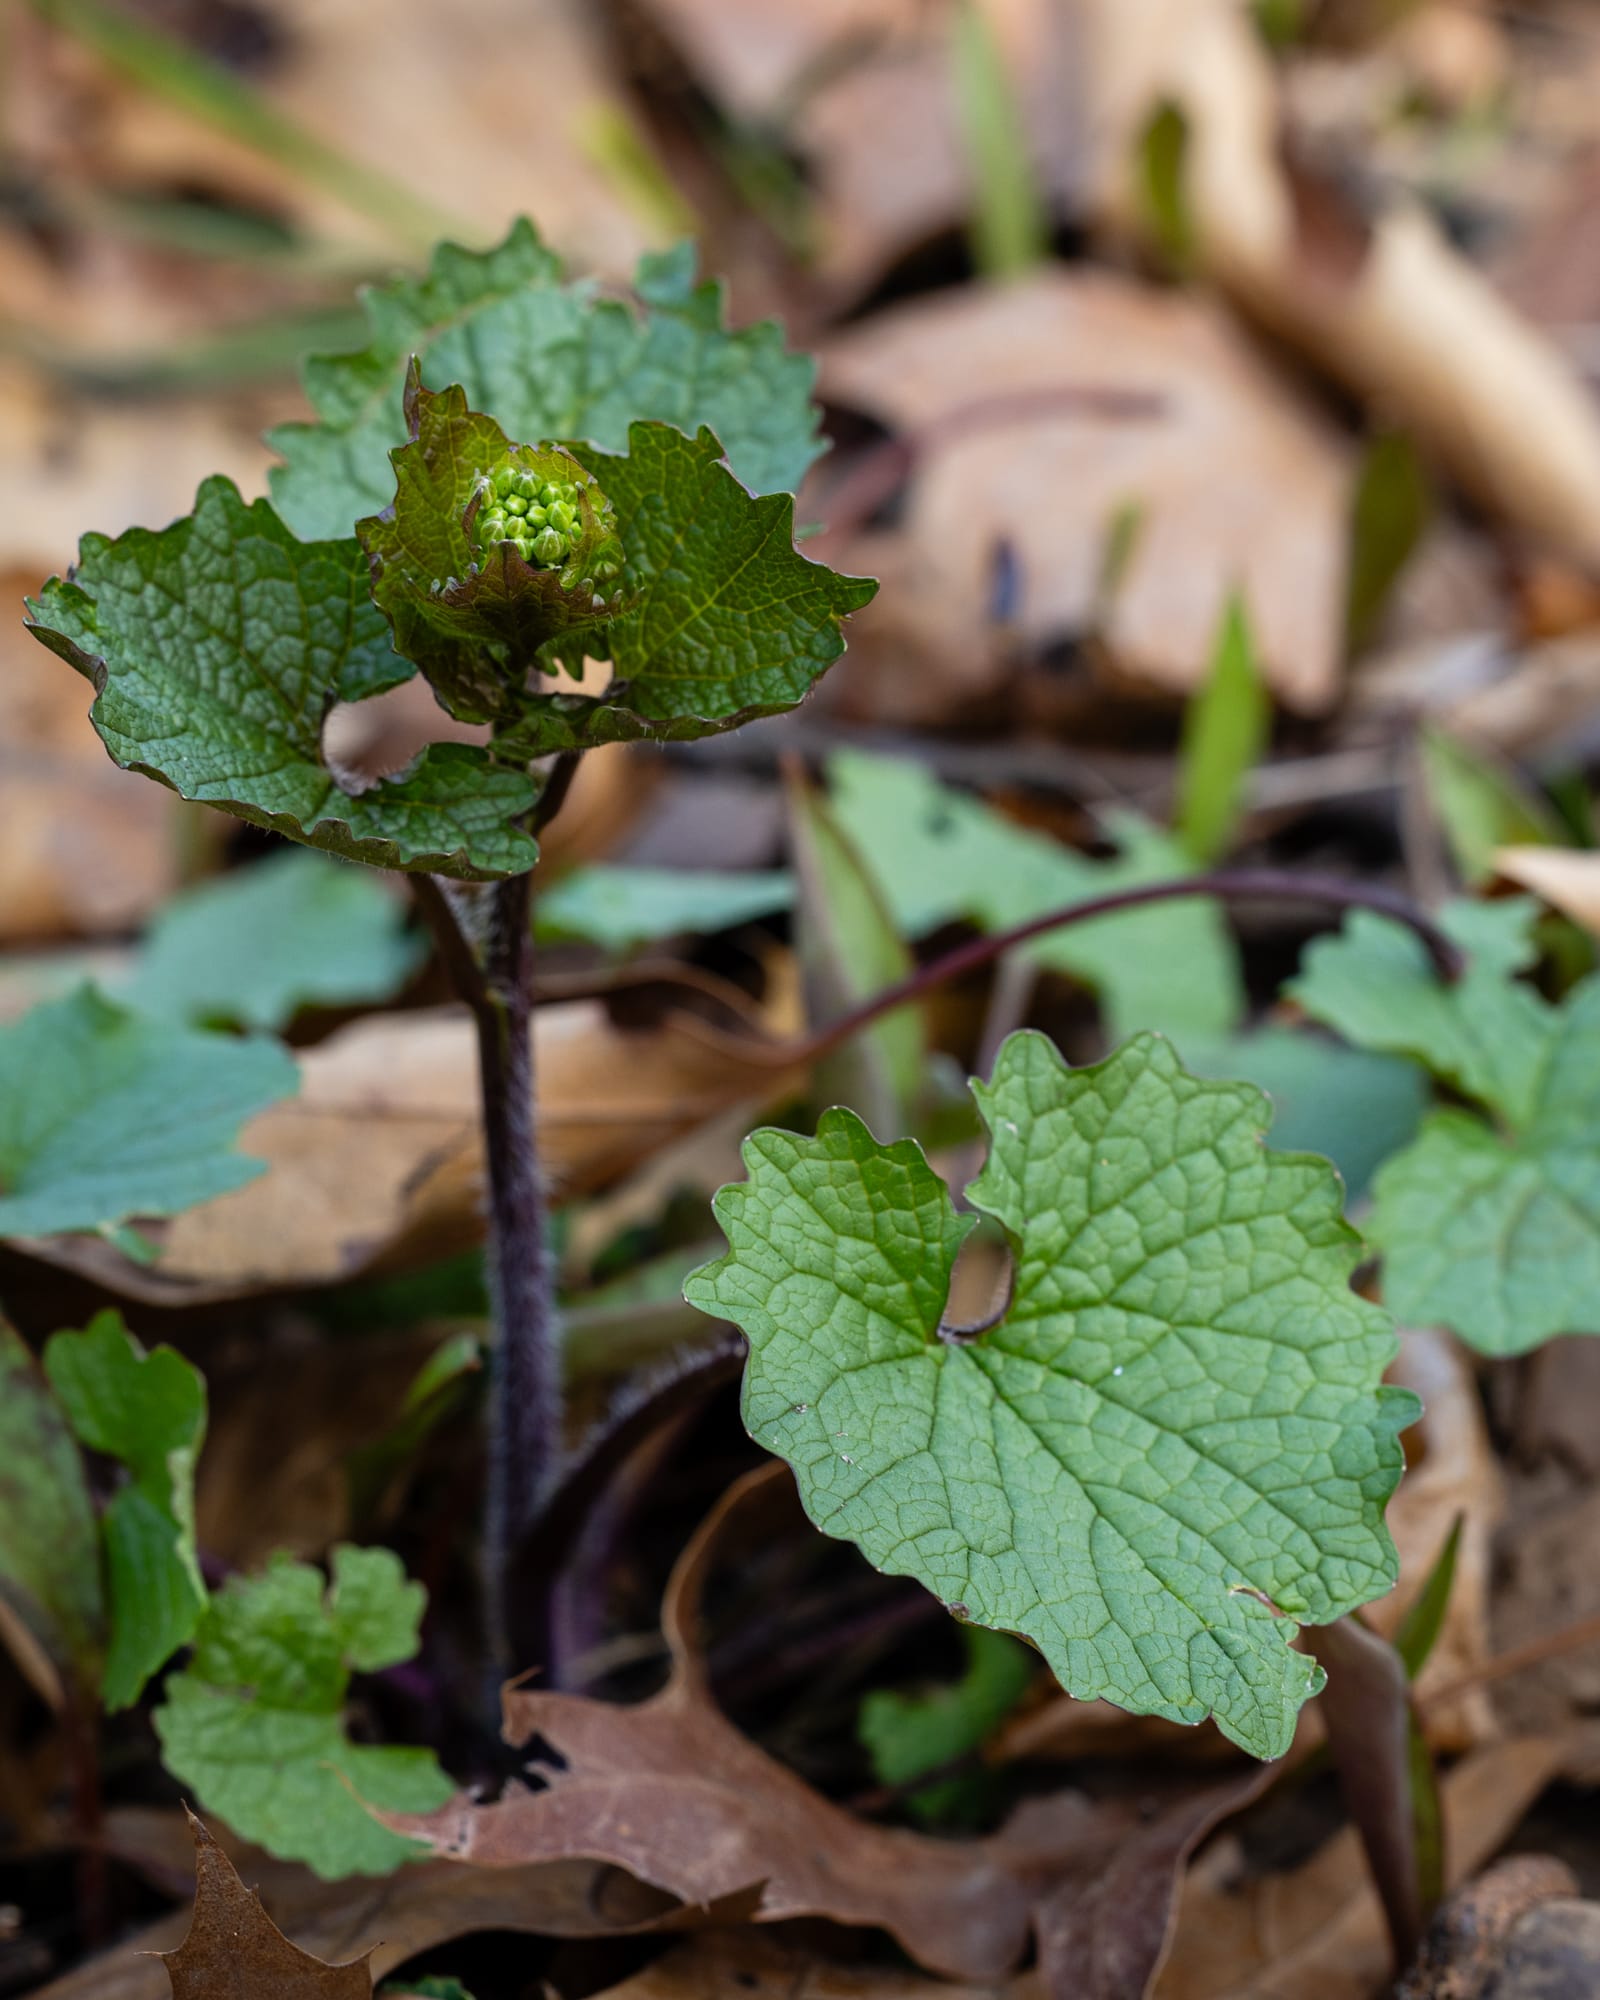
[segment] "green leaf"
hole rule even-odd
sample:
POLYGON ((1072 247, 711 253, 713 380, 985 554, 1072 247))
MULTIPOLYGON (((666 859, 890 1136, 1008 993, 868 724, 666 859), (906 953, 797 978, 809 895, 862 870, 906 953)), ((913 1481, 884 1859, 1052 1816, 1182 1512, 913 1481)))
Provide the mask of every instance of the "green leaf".
MULTIPOLYGON (((1031 1682, 1037 1663, 1034 1653, 1008 1635, 969 1625, 962 1632, 967 1654, 966 1671, 958 1682, 915 1694, 885 1689, 871 1691, 862 1701, 857 1731, 872 1760, 879 1784, 900 1789, 978 1749, 1019 1702, 1031 1682)), ((962 1816, 975 1791, 970 1778, 957 1777, 916 1789, 907 1801, 914 1816, 935 1823, 962 1816)))
POLYGON ((535 907, 535 934, 545 942, 582 941, 620 957, 644 945, 682 935, 711 935, 790 908, 794 897, 794 878, 786 871, 723 872, 593 864, 573 871, 539 894, 535 907))
POLYGON ((167 1345, 147 1354, 115 1311, 105 1311, 82 1332, 57 1332, 44 1347, 43 1366, 80 1444, 123 1461, 133 1479, 113 1495, 101 1519, 110 1590, 111 1640, 103 1688, 103 1703, 111 1712, 131 1705, 151 1676, 192 1636, 206 1602, 195 1539, 194 1471, 206 1424, 206 1390, 200 1372, 167 1345))
POLYGON ((1262 1149, 1269 1108, 1253 1087, 1196 1081, 1160 1037, 1140 1036, 1097 1067, 1070 1072, 1043 1037, 1024 1032, 1003 1045, 991 1084, 973 1086, 992 1141, 987 1165, 967 1196, 1006 1228, 1015 1265, 1011 1306, 994 1328, 956 1344, 938 1335, 955 1256, 970 1228, 914 1143, 879 1146, 851 1112, 826 1112, 814 1140, 759 1131, 744 1149, 749 1178, 716 1199, 730 1253, 690 1279, 686 1296, 703 1311, 739 1323, 750 1342, 743 1415, 754 1438, 793 1464, 810 1518, 888 1572, 916 1576, 962 1617, 1032 1639, 1070 1693, 1189 1723, 1212 1713, 1231 1740, 1264 1758, 1286 1750, 1300 1704, 1321 1685, 1316 1666, 1289 1649, 1300 1623, 1324 1624, 1390 1588, 1398 1563, 1381 1515, 1403 1467, 1398 1434, 1418 1414, 1415 1397, 1380 1384, 1396 1346, 1390 1319, 1348 1288, 1358 1242, 1340 1215, 1338 1183, 1323 1161, 1262 1149))
POLYGON ((85 986, 65 998, 44 1003, 0 1030, 0 1238, 108 1229, 133 1217, 169 1216, 243 1185, 264 1169, 232 1149, 239 1128, 252 1114, 296 1091, 299 1071, 278 1043, 207 1034, 144 1019, 85 986))
POLYGON ((351 1744, 341 1718, 352 1670, 374 1671, 413 1657, 426 1596, 391 1551, 340 1546, 333 1551, 331 1590, 318 1570, 279 1554, 258 1577, 232 1580, 212 1599, 199 1629, 190 1666, 167 1679, 165 1704, 153 1715, 167 1767, 211 1811, 278 1858, 303 1861, 325 1879, 386 1873, 421 1854, 418 1845, 386 1830, 367 1813, 362 1802, 399 1812, 433 1810, 449 1797, 453 1787, 429 1750, 351 1744))
POLYGON ((957 0, 951 20, 950 83, 972 183, 973 211, 971 230, 975 260, 981 274, 992 279, 1016 278, 1044 260, 1049 248, 1049 220, 1030 157, 1027 130, 990 15, 973 0, 957 0))
POLYGON ((406 772, 355 795, 344 789, 321 755, 323 723, 334 702, 368 697, 407 678, 413 669, 393 652, 384 619, 370 600, 368 563, 356 540, 301 543, 262 500, 247 507, 231 482, 217 476, 201 485, 194 512, 158 533, 134 528, 114 541, 86 535, 72 580, 52 579, 29 609, 35 635, 95 684, 91 719, 115 762, 159 779, 179 793, 347 859, 475 879, 515 873, 532 865, 536 846, 514 823, 535 801, 536 783, 522 773, 492 769, 484 750, 455 743, 430 745, 406 772))
POLYGON ((1555 810, 1508 761, 1462 743, 1429 726, 1420 735, 1423 770, 1430 800, 1444 829, 1454 861, 1464 880, 1475 887, 1491 880, 1496 873, 1495 852, 1499 847, 1524 844, 1566 846, 1567 838, 1555 810))
MULTIPOLYGON (((796 939, 803 975, 807 1018, 818 1025, 909 974, 914 963, 864 862, 808 779, 800 775, 786 785, 790 846, 799 886, 796 939)), ((828 1058, 812 1081, 819 1101, 850 1103, 875 1129, 904 1130, 921 1096, 928 1060, 921 1011, 913 1003, 888 1014, 828 1058)))
POLYGON ((46 1700, 57 1696, 62 1686, 79 1705, 91 1708, 99 1688, 106 1624, 98 1533, 84 1465, 60 1406, 29 1348, 5 1320, 0 1319, 0 1640, 14 1652, 24 1672, 46 1700))
POLYGON ((1347 647, 1354 653, 1372 640, 1392 591, 1426 529, 1433 502, 1430 483, 1414 445, 1403 433, 1387 432, 1371 437, 1364 453, 1354 492, 1346 612, 1347 647))
POLYGON ((1250 1081, 1266 1092, 1274 1104, 1273 1135, 1279 1150, 1315 1152, 1329 1158, 1340 1173, 1350 1200, 1363 1195, 1384 1160, 1414 1139, 1428 1101, 1428 1081, 1420 1065, 1405 1058, 1351 1047, 1315 1032, 1270 1024, 1217 1038, 1185 1037, 1182 1053, 1186 1066, 1199 1076, 1250 1081))
POLYGON ((1466 1516, 1458 1512, 1420 1593, 1394 1632, 1394 1645, 1409 1680, 1415 1682, 1426 1664, 1441 1633, 1453 1589, 1461 1538, 1466 1516))
POLYGON ((1227 852, 1237 830, 1244 786, 1266 746, 1271 730, 1272 704, 1261 677, 1252 636, 1242 601, 1234 597, 1229 603, 1216 642, 1208 680, 1186 708, 1174 829, 1185 852, 1196 865, 1207 866, 1227 852))
POLYGON ((1468 956, 1464 977, 1448 986, 1439 978, 1420 941, 1409 928, 1371 912, 1354 912, 1338 935, 1315 940, 1304 955, 1302 974, 1284 990, 1310 1014, 1360 1046, 1411 1056, 1448 1083, 1517 1122, 1527 1117, 1536 1096, 1552 1011, 1535 991, 1510 976, 1532 962, 1536 903, 1516 897, 1492 903, 1455 902, 1440 912, 1441 927, 1468 956))
POLYGON ((1557 1332, 1600 1332, 1600 976, 1583 981, 1556 1008, 1512 975, 1527 962, 1534 905, 1520 901, 1448 907, 1440 921, 1471 954, 1465 975, 1452 986, 1440 982, 1411 931, 1365 912, 1352 917, 1341 936, 1313 945, 1296 991, 1306 1009, 1360 1043, 1414 1054, 1443 1079, 1496 1114, 1494 1125, 1462 1108, 1433 1111, 1415 1142, 1389 1160, 1377 1177, 1369 1236, 1384 1253, 1385 1299, 1403 1320, 1446 1325, 1471 1345, 1493 1355, 1522 1354, 1557 1332))
POLYGON ((303 1007, 377 1004, 392 997, 412 975, 422 954, 421 940, 405 929, 405 906, 369 873, 305 851, 287 850, 234 870, 178 896, 164 907, 147 933, 133 976, 116 997, 145 1015, 189 1023, 275 1030, 286 1027, 303 1007))
POLYGON ((844 650, 841 619, 869 602, 878 587, 871 579, 843 576, 802 556, 794 546, 793 500, 787 495, 751 496, 722 461, 721 446, 707 428, 692 439, 666 425, 638 422, 629 427, 627 456, 611 456, 581 444, 572 451, 611 501, 624 554, 623 589, 627 607, 608 627, 614 679, 604 696, 549 694, 528 697, 523 721, 496 734, 499 755, 519 759, 611 741, 692 739, 794 706, 844 650))
MULTIPOLYGON (((1131 814, 1110 815, 1107 826, 1121 849, 1112 860, 1094 860, 1011 821, 913 762, 844 750, 828 760, 834 815, 875 876, 898 929, 913 938, 957 918, 997 931, 1062 906, 1151 881, 1193 873, 1193 864, 1168 834, 1131 814)), ((1231 1030, 1244 1010, 1237 955, 1216 903, 1197 898, 1108 916, 1041 939, 1025 949, 1038 963, 1084 981, 1099 994, 1112 1037, 1149 1027, 1180 1035, 1213 1035, 1231 1030)))
POLYGON ((560 639, 580 664, 584 652, 605 656, 604 628, 622 597, 610 584, 622 567, 609 504, 575 459, 560 447, 514 444, 491 416, 470 409, 459 386, 437 395, 422 387, 414 374, 408 377, 405 406, 411 441, 390 454, 396 478, 396 498, 381 514, 357 522, 357 535, 371 562, 373 598, 393 628, 397 651, 420 668, 449 714, 472 723, 513 718, 536 668, 555 669, 540 656, 549 642, 560 639), (569 535, 548 524, 547 508, 534 497, 569 495, 580 518, 569 535), (508 508, 526 509, 533 499, 537 522, 508 508))
POLYGON ((1137 187, 1141 224, 1173 276, 1187 275, 1192 269, 1198 252, 1197 227, 1185 183, 1189 165, 1189 120, 1181 105, 1167 98, 1154 107, 1139 136, 1137 187))
POLYGON ((559 261, 522 219, 499 246, 482 254, 443 244, 424 279, 406 279, 365 295, 372 340, 360 353, 317 358, 305 370, 305 389, 320 422, 282 426, 268 438, 286 462, 271 475, 274 501, 297 533, 308 538, 348 535, 357 519, 381 510, 394 497, 388 452, 406 440, 401 391, 410 357, 420 355, 423 381, 434 390, 460 383, 472 408, 492 410, 510 436, 525 440, 586 439, 605 451, 624 451, 633 420, 650 419, 693 433, 707 425, 718 435, 738 478, 755 493, 793 491, 821 449, 811 397, 814 364, 785 350, 782 330, 770 321, 732 334, 723 326, 721 287, 693 284, 690 248, 642 263, 637 285, 647 307, 640 315, 617 301, 597 301, 588 283, 563 284, 559 261))

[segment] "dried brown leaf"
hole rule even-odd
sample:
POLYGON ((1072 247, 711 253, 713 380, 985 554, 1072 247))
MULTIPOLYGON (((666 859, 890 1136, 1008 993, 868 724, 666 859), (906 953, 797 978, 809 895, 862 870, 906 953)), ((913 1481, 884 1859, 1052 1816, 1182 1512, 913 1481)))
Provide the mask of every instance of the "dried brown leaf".
POLYGON ((1497 849, 1493 857, 1495 869, 1502 878, 1528 890, 1590 932, 1600 936, 1600 853, 1536 846, 1510 846, 1497 849))
MULTIPOLYGON (((1238 1855, 1212 1849, 1213 1865, 1192 1869, 1182 1892, 1173 1947, 1154 1989, 1154 2000, 1370 2000, 1389 1972, 1389 1945, 1383 1918, 1354 1830, 1346 1828, 1289 1874, 1248 1875, 1238 1855)), ((1448 1773, 1441 1786, 1447 1879, 1452 1887, 1468 1878, 1499 1850, 1548 1783, 1569 1770, 1580 1774, 1595 1758, 1596 1731, 1592 1725, 1551 1736, 1524 1738, 1471 1753, 1448 1773)))
MULTIPOLYGON (((181 1216, 158 1234, 163 1253, 156 1266, 135 1266, 95 1241, 59 1240, 32 1248, 127 1295, 162 1303, 197 1303, 287 1287, 342 1281, 367 1271, 420 1263, 471 1246, 482 1234, 477 1056, 473 1028, 465 1010, 445 1009, 362 1019, 303 1054, 301 1092, 245 1127, 240 1149, 267 1162, 268 1171, 245 1188, 181 1216)), ((761 1060, 761 1019, 737 991, 686 981, 636 995, 653 1017, 636 1029, 619 1027, 600 1001, 563 1002, 538 1008, 534 1027, 544 1164, 558 1202, 602 1188, 718 1113, 749 1099, 758 1108, 793 1089, 796 1074, 761 1060), (737 1032, 689 1014, 685 1003, 704 1004, 709 996, 737 1032)))
POLYGON ((891 1966, 840 1962, 789 1937, 747 1926, 736 1929, 701 1932, 675 1946, 596 2000, 1002 2000, 1017 1984, 955 1984, 891 1966))
POLYGON ((267 1915, 256 1892, 245 1887, 229 1859, 215 1843, 201 1820, 189 1815, 196 1849, 196 1891, 192 1922, 180 1948, 161 1955, 174 2000, 371 2000, 372 1974, 367 1958, 332 1965, 291 1943, 267 1915))
POLYGON ((382 1817, 447 1857, 490 1869, 573 1855, 611 1862, 695 1909, 754 1895, 757 1922, 809 1915, 888 1930, 920 1964, 949 1978, 990 1982, 1010 1972, 1026 1948, 1038 1899, 1069 1869, 1086 1867, 1126 1826, 1126 1816, 1069 1793, 1028 1805, 995 1837, 959 1844, 868 1824, 822 1797, 733 1726, 715 1705, 697 1644, 701 1592, 714 1562, 730 1558, 726 1540, 758 1533, 767 1507, 788 1497, 787 1471, 770 1465, 732 1487, 686 1548, 670 1580, 661 1618, 673 1668, 665 1691, 634 1708, 512 1686, 503 1697, 505 1737, 515 1745, 541 1738, 562 1760, 542 1791, 510 1791, 496 1804, 480 1805, 464 1795, 432 1815, 382 1817))
POLYGON ((1079 0, 1095 201, 1112 229, 1141 235, 1140 136, 1161 104, 1176 103, 1188 121, 1185 181, 1201 266, 1251 312, 1436 452, 1463 486, 1511 523, 1593 566, 1600 561, 1600 414, 1577 371, 1449 242, 1421 205, 1392 206, 1373 222, 1365 254, 1353 272, 1330 272, 1304 237, 1306 205, 1282 153, 1282 110, 1271 60, 1246 11, 1227 0, 1079 0))
POLYGON ((1039 648, 1095 625, 1119 671, 1163 690, 1189 691, 1205 676, 1228 597, 1242 590, 1269 681, 1285 703, 1306 711, 1326 707, 1338 689, 1350 466, 1347 449, 1212 306, 1108 273, 1057 269, 1008 287, 939 294, 882 314, 836 339, 823 354, 823 383, 828 394, 925 443, 910 482, 900 591, 887 588, 861 621, 860 644, 887 638, 925 653, 923 715, 934 716, 948 689, 973 683, 976 662, 996 662, 1000 638, 987 613, 997 546, 1009 545, 1021 574, 1013 628, 1039 648), (1132 553, 1107 603, 1102 580, 1114 520, 1131 507, 1140 513, 1132 553), (1145 402, 1145 414, 1072 406, 1069 397, 1086 389, 1145 402), (981 385, 990 385, 994 421, 976 422, 981 385))

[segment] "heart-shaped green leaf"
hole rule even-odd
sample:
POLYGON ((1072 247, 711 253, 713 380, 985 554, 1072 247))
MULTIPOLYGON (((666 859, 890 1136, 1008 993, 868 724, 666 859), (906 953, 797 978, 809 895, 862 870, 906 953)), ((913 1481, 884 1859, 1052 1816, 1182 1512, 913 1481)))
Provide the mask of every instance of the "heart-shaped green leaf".
POLYGON ((991 1085, 974 1087, 992 1144, 971 1203, 1003 1224, 1012 1247, 1014 1282, 1006 1313, 976 1339, 939 1334, 956 1253, 970 1228, 914 1143, 880 1146, 852 1112, 828 1111, 811 1141, 769 1129, 746 1142, 747 1179, 717 1197, 730 1252, 689 1279, 690 1302, 745 1329, 751 1345, 743 1408, 752 1436, 794 1465, 807 1512, 824 1531, 855 1542, 878 1568, 919 1578, 961 1617, 1031 1638, 1069 1692, 1190 1723, 1212 1714, 1226 1735, 1263 1758, 1286 1749, 1299 1705, 1321 1685, 1316 1665, 1289 1648, 1300 1622, 1327 1623, 1390 1588, 1398 1563, 1381 1515, 1403 1467, 1398 1433, 1418 1414, 1414 1396, 1380 1384, 1396 1345, 1390 1320, 1348 1288, 1358 1241, 1341 1217, 1339 1182, 1323 1160, 1263 1150, 1268 1104, 1255 1088, 1193 1079, 1161 1038, 1141 1035, 1097 1067, 1070 1072, 1042 1036, 1021 1033, 1003 1045, 991 1085))
POLYGON ((1459 1107, 1431 1112, 1414 1143, 1393 1155, 1376 1176, 1369 1234, 1384 1253, 1384 1295, 1397 1314, 1412 1322, 1446 1325, 1476 1349, 1494 1355, 1522 1354, 1554 1334, 1600 1331, 1600 975, 1584 979, 1556 1007, 1515 975, 1532 957, 1533 904, 1512 901, 1453 904, 1442 913, 1442 924, 1469 955, 1465 972, 1452 986, 1441 981, 1414 933, 1385 918, 1357 912, 1339 937, 1316 942, 1293 992, 1307 1010, 1365 1047, 1406 1052, 1496 1115, 1494 1124, 1459 1107))
POLYGON ((357 540, 300 543, 263 500, 247 507, 231 482, 219 476, 201 485, 194 513, 157 532, 134 528, 115 540, 85 536, 73 577, 52 579, 29 609, 35 636, 93 681, 97 693, 90 717, 115 762, 159 779, 183 795, 352 860, 474 879, 516 873, 533 865, 536 845, 514 822, 532 806, 538 787, 525 773, 493 768, 484 751, 463 744, 432 744, 404 774, 356 793, 345 788, 322 756, 323 723, 335 702, 363 699, 407 678, 413 668, 394 653, 384 619, 370 599, 368 561, 357 540))
POLYGON ((613 740, 692 740, 796 705, 844 649, 841 620, 870 601, 877 587, 872 579, 844 576, 801 555, 794 545, 793 500, 785 494, 753 498, 727 468, 717 438, 705 428, 693 439, 662 423, 638 422, 629 427, 627 455, 613 456, 579 444, 571 449, 611 502, 624 557, 622 584, 626 608, 606 627, 615 680, 604 695, 538 694, 528 697, 522 718, 496 735, 497 753, 515 760, 613 740))
POLYGON ((819 452, 811 360, 786 351, 782 330, 771 321, 733 333, 724 326, 720 285, 694 283, 692 245, 642 261, 636 283, 645 310, 595 299, 592 284, 563 282, 560 263, 523 219, 499 246, 480 254, 446 243, 436 251, 428 274, 367 293, 371 344, 355 354, 315 358, 305 369, 305 386, 319 422, 281 426, 269 439, 286 461, 271 478, 274 501, 295 531, 307 537, 348 536, 358 518, 379 512, 394 495, 388 453, 406 439, 401 390, 410 357, 420 355, 423 381, 436 390, 461 383, 473 408, 493 411, 510 435, 520 439, 585 439, 610 452, 626 450, 629 424, 644 417, 692 432, 708 425, 722 441, 736 475, 755 493, 793 491, 819 452))

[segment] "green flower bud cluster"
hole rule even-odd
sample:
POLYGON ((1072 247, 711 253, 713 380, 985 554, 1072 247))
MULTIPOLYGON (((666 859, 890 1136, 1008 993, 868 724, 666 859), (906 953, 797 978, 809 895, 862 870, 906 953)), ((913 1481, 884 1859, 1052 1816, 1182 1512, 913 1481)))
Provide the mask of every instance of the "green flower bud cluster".
MULTIPOLYGON (((484 549, 509 541, 528 564, 544 568, 559 568, 576 553, 586 529, 578 482, 545 480, 536 472, 505 462, 486 477, 481 504, 474 525, 475 538, 484 549)), ((600 526, 608 526, 609 504, 591 487, 588 498, 600 526)), ((596 564, 597 573, 607 580, 617 572, 614 564, 596 564)))

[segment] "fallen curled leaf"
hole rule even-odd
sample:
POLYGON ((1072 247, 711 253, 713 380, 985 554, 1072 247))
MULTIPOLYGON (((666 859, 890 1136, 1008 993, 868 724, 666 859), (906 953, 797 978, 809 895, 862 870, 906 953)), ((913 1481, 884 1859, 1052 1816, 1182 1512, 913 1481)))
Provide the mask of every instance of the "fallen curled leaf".
POLYGON ((1039 648, 1094 627, 1119 672, 1168 691, 1189 691, 1205 677, 1229 596, 1242 593, 1268 682, 1288 705, 1307 712, 1325 708, 1336 695, 1344 611, 1345 536, 1351 477, 1348 450, 1212 306, 1129 279, 1079 268, 1047 271, 1002 289, 940 293, 884 313, 838 337, 823 353, 824 392, 907 435, 924 437, 909 484, 904 572, 859 619, 853 644, 922 649, 930 688, 974 682, 974 659, 999 671, 1001 635, 986 616, 997 548, 1009 546, 1021 576, 1011 629, 1039 648), (1114 591, 1103 580, 1116 518, 1137 512, 1133 545, 1114 591), (1071 402, 1077 391, 1146 400, 1144 414, 1071 402), (1006 398, 975 403, 981 384, 1004 384, 1006 398))
POLYGON ((839 1923, 886 1928, 923 1967, 951 1978, 987 1982, 1008 1973, 1024 1954, 1039 1899, 1069 1871, 1088 1868, 1128 1826, 1124 1809, 1095 1806, 1071 1792, 1024 1806, 995 1836, 959 1844, 868 1824, 818 1794, 739 1731, 716 1707, 697 1642, 701 1594, 714 1562, 735 1560, 739 1541, 769 1532, 770 1507, 793 1500, 784 1468, 769 1465, 731 1488, 680 1556, 663 1601, 662 1626, 673 1667, 664 1691, 632 1707, 512 1686, 503 1695, 503 1734, 514 1745, 540 1740, 561 1759, 541 1790, 509 1790, 498 1803, 479 1805, 465 1794, 432 1815, 380 1814, 383 1822, 457 1861, 488 1869, 575 1856, 609 1862, 700 1910, 738 1896, 754 1896, 758 1923, 819 1914, 839 1923))
POLYGON ((1227 0, 1079 0, 1092 199, 1108 226, 1122 235, 1142 236, 1141 137, 1160 107, 1174 104, 1187 123, 1183 186, 1200 266, 1252 313, 1437 453, 1460 482, 1504 519, 1589 564, 1600 561, 1600 415, 1576 369, 1449 242, 1420 204, 1393 206, 1371 223, 1345 215, 1334 192, 1295 177, 1284 163, 1281 106, 1271 59, 1247 12, 1227 0))
MULTIPOLYGON (((1216 1846, 1185 1881, 1172 1949, 1153 1991, 1154 2000, 1370 2000, 1389 1974, 1389 1945, 1382 1914, 1354 1829, 1346 1828, 1288 1873, 1249 1875, 1238 1850, 1216 1846)), ((1593 1765, 1597 1733, 1592 1723, 1563 1733, 1502 1743, 1471 1753, 1450 1771, 1441 1784, 1447 1881, 1452 1887, 1469 1878, 1495 1854, 1548 1784, 1569 1771, 1579 1776, 1593 1765)))
POLYGON ((617 1986, 607 1989, 597 2000, 903 2000, 1002 2000, 1011 1985, 946 1982, 908 1970, 871 1963, 857 1965, 822 1955, 825 1948, 810 1949, 802 1942, 746 1926, 735 1929, 701 1932, 680 1942, 617 1986))
POLYGON ((248 1889, 200 1820, 189 1815, 196 1848, 196 1891, 192 1923, 180 1948, 162 1956, 174 2000, 370 2000, 373 1976, 365 1956, 342 1964, 330 1964, 292 1944, 266 1914, 258 1895, 248 1889))
POLYGON ((1420 1676, 1417 1691, 1428 1740, 1438 1749, 1457 1751, 1493 1740, 1498 1732, 1487 1691, 1478 1686, 1430 1706, 1432 1692, 1473 1676, 1490 1657, 1489 1605, 1494 1536, 1504 1511, 1504 1486, 1487 1430, 1477 1383, 1465 1351, 1440 1330, 1406 1328, 1389 1378, 1415 1390, 1423 1401, 1424 1417, 1408 1436, 1409 1467, 1385 1516, 1400 1556, 1400 1579, 1395 1591, 1362 1614, 1381 1635, 1392 1638, 1417 1599, 1458 1516, 1463 1521, 1454 1578, 1442 1628, 1420 1676))
POLYGON ((1493 856, 1494 869, 1499 876, 1533 893, 1589 932, 1600 935, 1600 853, 1543 846, 1510 846, 1497 849, 1493 856))
MULTIPOLYGON (((482 1206, 476 1041, 466 1010, 442 1009, 367 1018, 302 1054, 300 1094, 245 1126, 240 1149, 268 1166, 248 1188, 190 1212, 159 1232, 160 1262, 138 1267, 97 1241, 58 1239, 29 1245, 35 1253, 93 1276, 118 1293, 162 1303, 194 1303, 349 1278, 449 1255, 482 1239, 482 1206)), ((651 1014, 639 1028, 621 1027, 597 1000, 563 1002, 538 1008, 534 1028, 544 1167, 557 1202, 600 1189, 717 1113, 747 1099, 768 1104, 793 1088, 795 1073, 764 1060, 759 1019, 736 991, 704 980, 667 986, 665 1007, 653 991, 633 995, 651 1014), (691 1017, 685 1004, 710 1001, 720 1020, 691 1017)))
MULTIPOLYGON (((581 1861, 493 1871, 464 1870, 443 1861, 413 1865, 392 1876, 325 1883, 300 1866, 275 1860, 224 1835, 218 1846, 258 1888, 269 1917, 303 1953, 334 1961, 359 1960, 377 1981, 410 1958, 453 1939, 484 1931, 509 1931, 555 1937, 593 1937, 671 1926, 670 1901, 616 1871, 581 1861)), ((180 1909, 39 1991, 32 2000, 168 2000, 168 1982, 161 1958, 179 1945, 190 1917, 180 1909)), ((195 1866, 185 1829, 176 1814, 116 1810, 107 1816, 106 1849, 171 1893, 186 1894, 185 1879, 195 1866)), ((230 2000, 225 1988, 206 2000, 230 2000)))

